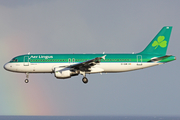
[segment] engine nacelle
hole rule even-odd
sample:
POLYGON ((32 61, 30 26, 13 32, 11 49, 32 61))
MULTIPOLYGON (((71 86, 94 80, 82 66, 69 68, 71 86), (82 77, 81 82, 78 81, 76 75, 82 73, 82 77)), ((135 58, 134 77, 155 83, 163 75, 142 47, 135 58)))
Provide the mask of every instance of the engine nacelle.
POLYGON ((55 77, 59 79, 63 79, 70 78, 72 76, 78 75, 80 73, 77 71, 72 71, 68 68, 55 68, 54 70, 55 74, 54 72, 55 77))

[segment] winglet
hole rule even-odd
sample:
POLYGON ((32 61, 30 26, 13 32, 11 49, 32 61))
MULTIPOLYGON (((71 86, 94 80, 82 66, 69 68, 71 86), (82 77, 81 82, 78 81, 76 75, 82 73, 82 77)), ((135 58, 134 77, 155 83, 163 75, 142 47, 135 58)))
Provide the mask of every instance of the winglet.
POLYGON ((105 60, 106 55, 102 56, 101 58, 105 60))

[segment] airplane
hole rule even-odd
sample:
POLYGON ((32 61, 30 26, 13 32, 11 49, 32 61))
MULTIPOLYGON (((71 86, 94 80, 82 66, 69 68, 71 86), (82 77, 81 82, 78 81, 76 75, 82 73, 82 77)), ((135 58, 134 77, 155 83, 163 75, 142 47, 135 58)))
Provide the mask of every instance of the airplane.
POLYGON ((58 79, 62 79, 71 78, 72 76, 76 76, 80 74, 83 75, 82 81, 86 84, 88 81, 86 74, 101 73, 111 73, 124 72, 136 70, 145 68, 162 64, 175 60, 176 60, 176 57, 171 55, 166 55, 166 53, 172 29, 172 26, 164 26, 154 38, 143 51, 135 54, 136 53, 124 54, 104 54, 106 53, 100 54, 33 54, 27 53, 29 54, 22 55, 15 57, 9 62, 4 65, 4 69, 8 71, 14 72, 25 73, 26 75, 25 83, 28 83, 29 73, 54 73, 54 76, 58 79))

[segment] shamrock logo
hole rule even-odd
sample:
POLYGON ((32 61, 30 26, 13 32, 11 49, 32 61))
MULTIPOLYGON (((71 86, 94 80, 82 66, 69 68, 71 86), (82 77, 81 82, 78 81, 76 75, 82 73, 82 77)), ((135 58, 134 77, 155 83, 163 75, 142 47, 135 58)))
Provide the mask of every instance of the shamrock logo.
POLYGON ((156 42, 155 40, 152 45, 152 46, 156 48, 155 49, 159 46, 163 48, 167 46, 167 41, 163 39, 165 39, 165 37, 163 36, 159 36, 156 42))

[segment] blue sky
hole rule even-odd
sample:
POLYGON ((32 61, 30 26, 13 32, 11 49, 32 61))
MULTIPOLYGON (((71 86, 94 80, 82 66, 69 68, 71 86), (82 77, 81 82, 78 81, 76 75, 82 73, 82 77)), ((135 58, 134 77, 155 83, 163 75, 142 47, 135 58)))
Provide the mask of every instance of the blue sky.
POLYGON ((128 0, 124 1, 120 0, 85 0, 65 0, 33 0, 29 1, 15 0, 0 0, 0 14, 1 18, 0 23, 0 39, 1 63, 0 95, 2 98, 0 101, 0 115, 132 115, 142 115, 146 116, 153 115, 153 116, 160 115, 178 116, 180 112, 179 77, 180 77, 179 70, 179 42, 178 37, 180 30, 180 19, 178 11, 180 11, 179 7, 180 3, 178 0, 154 0, 148 1, 138 0, 134 1, 128 0), (144 49, 163 26, 173 26, 171 37, 167 54, 176 56, 177 60, 163 65, 136 71, 122 73, 102 74, 104 75, 97 74, 87 75, 89 82, 86 86, 81 81, 82 75, 65 80, 59 80, 55 78, 53 74, 30 74, 30 84, 24 84, 25 75, 21 74, 8 72, 3 69, 3 65, 12 58, 18 55, 30 53, 100 53, 104 52, 109 53, 124 53, 139 52, 144 49))

